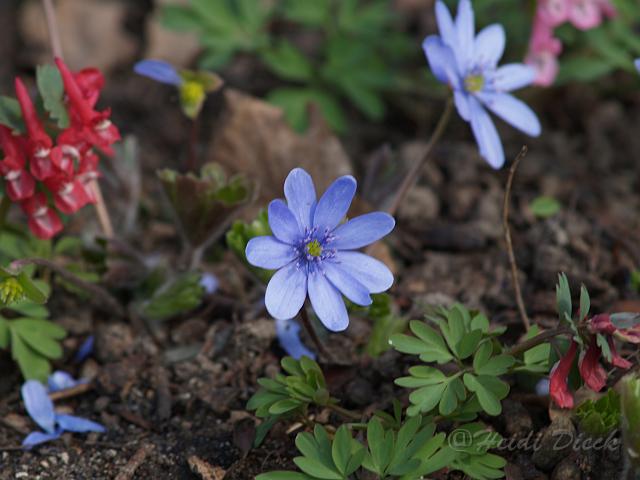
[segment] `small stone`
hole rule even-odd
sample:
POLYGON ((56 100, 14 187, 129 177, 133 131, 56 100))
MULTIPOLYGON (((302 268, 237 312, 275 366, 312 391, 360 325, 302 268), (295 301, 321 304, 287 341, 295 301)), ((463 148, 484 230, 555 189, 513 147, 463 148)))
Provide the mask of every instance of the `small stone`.
POLYGON ((545 429, 539 443, 539 447, 533 454, 532 459, 536 467, 546 471, 553 469, 562 459, 566 457, 571 450, 576 437, 576 433, 575 428, 570 418, 565 416, 559 416, 554 418, 550 426, 545 429))
POLYGON ((61 460, 65 465, 69 463, 69 454, 66 452, 61 452, 59 456, 61 460))
POLYGON ((40 462, 40 464, 43 468, 47 469, 51 466, 50 465, 46 460, 44 460, 40 462))
POLYGON ((582 477, 580 469, 573 458, 566 458, 560 462, 554 470, 551 476, 551 480, 580 480, 582 477))
POLYGON ((27 478, 29 477, 29 473, 25 471, 21 471, 16 473, 15 476, 16 479, 21 478, 27 478))

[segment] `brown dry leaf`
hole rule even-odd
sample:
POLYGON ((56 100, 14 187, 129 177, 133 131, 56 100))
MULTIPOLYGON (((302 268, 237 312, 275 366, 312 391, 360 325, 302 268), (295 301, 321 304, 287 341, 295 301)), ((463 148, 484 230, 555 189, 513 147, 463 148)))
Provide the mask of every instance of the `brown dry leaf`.
MULTIPOLYGON (((73 70, 89 66, 98 67, 104 71, 108 71, 120 64, 131 62, 134 58, 137 48, 137 43, 132 35, 126 32, 124 26, 128 7, 122 2, 99 0, 58 0, 55 4, 57 22, 64 54, 73 70)), ((51 61, 48 33, 41 1, 31 0, 23 4, 19 21, 24 41, 28 48, 33 50, 33 64, 47 63, 51 61)))
POLYGON ((303 167, 313 178, 318 194, 324 191, 337 177, 352 173, 350 161, 338 138, 332 134, 324 121, 318 114, 312 113, 309 130, 302 136, 293 131, 286 122, 280 109, 263 101, 228 88, 225 92, 226 107, 225 118, 211 148, 209 160, 220 163, 231 171, 245 173, 257 181, 259 193, 253 209, 249 208, 245 213, 251 219, 259 208, 266 206, 271 199, 283 197, 283 182, 290 170, 296 167, 303 167))

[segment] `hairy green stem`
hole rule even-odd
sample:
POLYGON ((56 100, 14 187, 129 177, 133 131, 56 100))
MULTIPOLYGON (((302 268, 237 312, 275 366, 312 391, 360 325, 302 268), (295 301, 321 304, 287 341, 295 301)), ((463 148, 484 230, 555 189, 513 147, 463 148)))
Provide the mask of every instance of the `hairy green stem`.
POLYGON ((548 330, 541 333, 532 338, 527 340, 512 347, 505 352, 508 355, 515 356, 525 352, 557 336, 572 334, 573 332, 570 327, 566 327, 562 326, 552 330, 548 330))

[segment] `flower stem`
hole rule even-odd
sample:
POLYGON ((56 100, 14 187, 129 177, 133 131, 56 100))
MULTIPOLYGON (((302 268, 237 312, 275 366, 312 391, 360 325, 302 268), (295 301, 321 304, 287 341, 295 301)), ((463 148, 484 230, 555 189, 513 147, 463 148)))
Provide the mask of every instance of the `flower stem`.
POLYGON ((310 320, 306 309, 306 305, 304 305, 300 311, 301 322, 303 326, 309 335, 315 346, 319 354, 323 356, 328 359, 332 359, 331 355, 326 349, 322 342, 318 336, 310 320))
POLYGON ((50 270, 54 272, 67 282, 91 294, 93 298, 97 298, 101 300, 104 306, 108 308, 110 312, 121 317, 125 316, 125 312, 120 302, 105 289, 97 284, 85 281, 60 265, 52 261, 40 258, 26 258, 13 261, 10 265, 10 268, 15 271, 19 271, 23 266, 30 265, 36 265, 50 270))
POLYGON ((531 324, 527 314, 522 295, 518 278, 518 271, 512 241, 509 223, 509 209, 512 186, 515 173, 521 161, 526 155, 528 151, 527 147, 523 146, 521 150, 515 159, 510 169, 505 191, 503 207, 503 224, 504 236, 511 270, 511 274, 513 286, 515 292, 516 300, 521 319, 526 331, 530 329, 531 324))
POLYGON ((3 230, 6 223, 7 216, 11 206, 11 201, 9 197, 5 194, 0 202, 0 232, 3 230))
MULTIPOLYGON (((56 15, 52 0, 41 0, 45 14, 51 47, 52 52, 54 57, 63 59, 63 53, 56 15)), ((96 210, 104 235, 108 238, 112 238, 114 234, 112 223, 98 182, 94 180, 91 185, 94 191, 96 199, 96 210)))
POLYGON ((188 150, 188 155, 187 159, 186 168, 187 172, 195 171, 197 168, 197 159, 198 161, 197 149, 199 126, 199 114, 196 118, 191 121, 189 137, 188 150))
POLYGON ((515 356, 525 352, 541 344, 554 337, 562 335, 567 335, 572 333, 571 328, 562 326, 552 330, 548 330, 541 333, 534 337, 512 347, 505 352, 508 355, 515 356))
POLYGON ((435 146, 442 136, 450 119, 453 108, 453 100, 449 97, 444 111, 438 122, 435 130, 428 143, 425 151, 421 159, 412 166, 404 178, 394 197, 390 206, 387 211, 390 215, 394 215, 404 200, 410 190, 417 182, 422 168, 430 156, 435 146))
POLYGON ((326 406, 328 408, 337 414, 342 416, 348 419, 353 420, 359 422, 362 420, 362 414, 344 408, 334 404, 330 404, 326 406))

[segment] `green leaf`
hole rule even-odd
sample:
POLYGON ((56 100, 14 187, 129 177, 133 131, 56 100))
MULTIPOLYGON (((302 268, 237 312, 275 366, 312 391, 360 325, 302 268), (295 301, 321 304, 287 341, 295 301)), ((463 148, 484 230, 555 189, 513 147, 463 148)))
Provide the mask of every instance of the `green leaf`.
POLYGON ((312 75, 312 65, 302 53, 292 44, 285 40, 281 40, 278 44, 271 48, 262 52, 261 58, 273 72, 285 79, 297 81, 307 81, 311 79, 312 75))
POLYGON ((317 105, 323 117, 334 131, 339 132, 344 132, 346 128, 346 120, 342 109, 339 103, 333 95, 328 92, 315 89, 288 87, 272 90, 267 96, 267 100, 282 109, 289 124, 298 132, 305 132, 309 124, 308 113, 310 104, 317 105))
POLYGON ((40 289, 36 283, 29 276, 24 270, 18 274, 16 278, 18 282, 22 288, 27 299, 37 304, 42 304, 46 303, 47 299, 47 294, 40 289))
POLYGON ((5 96, 0 96, 0 124, 6 125, 13 130, 19 132, 24 132, 24 124, 19 103, 16 99, 5 96))
POLYGON ((535 199, 530 203, 529 207, 534 215, 539 218, 547 218, 551 217, 555 215, 560 211, 561 205, 557 200, 551 197, 540 196, 535 199))
POLYGON ((283 399, 273 404, 269 409, 269 413, 273 415, 278 415, 292 411, 301 406, 301 402, 297 400, 291 399, 283 399))
POLYGON ((25 343, 17 332, 11 329, 11 343, 12 357, 18 364, 22 374, 25 379, 33 379, 45 382, 51 370, 50 365, 47 359, 41 356, 33 350, 25 343))
POLYGON ((583 285, 581 286, 580 303, 580 316, 581 320, 584 319, 588 316, 590 309, 590 299, 589 294, 585 286, 583 285))
POLYGON ((9 328, 9 324, 7 320, 1 317, 0 318, 0 348, 5 349, 9 346, 10 334, 9 328))
POLYGON ((443 392, 446 386, 446 383, 440 383, 417 389, 410 394, 409 399, 415 408, 408 409, 409 415, 413 416, 418 413, 429 413, 440 401, 443 392), (409 413, 410 409, 412 413, 409 413))
POLYGON ((479 367, 477 368, 474 367, 476 373, 480 375, 500 376, 508 372, 509 368, 515 363, 515 358, 510 355, 502 354, 503 355, 498 355, 492 358, 479 367))
POLYGON ((44 107, 52 119, 56 121, 59 128, 66 129, 70 124, 69 116, 64 101, 64 87, 61 76, 57 68, 52 65, 39 65, 36 69, 36 78, 38 89, 43 100, 44 107))
POLYGON ((309 476, 298 472, 284 471, 272 471, 274 472, 263 473, 256 476, 256 480, 311 480, 309 476))
POLYGON ((351 444, 352 438, 350 433, 346 426, 342 425, 337 431, 332 444, 332 459, 339 472, 345 476, 351 453, 351 444))
POLYGON ((571 293, 567 277, 563 272, 558 277, 558 281, 556 288, 557 309, 561 321, 566 321, 567 318, 572 319, 572 306, 571 293))
POLYGON ((456 350, 458 354, 458 358, 462 360, 466 359, 474 353, 480 342, 483 336, 483 332, 480 330, 474 330, 470 332, 465 334, 456 346, 456 350))
POLYGON ((310 476, 328 480, 343 480, 344 478, 341 474, 334 470, 315 460, 305 457, 295 457, 293 460, 296 465, 305 473, 310 476))
POLYGON ((477 395, 480 404, 486 413, 493 416, 498 416, 501 412, 501 402, 488 385, 488 379, 493 378, 484 376, 476 377, 473 375, 468 373, 463 375, 463 380, 466 387, 477 395))
POLYGON ((330 2, 323 0, 310 1, 308 0, 285 0, 285 4, 283 8, 283 15, 290 20, 301 23, 308 26, 315 27, 322 27, 328 18, 330 11, 330 2))

